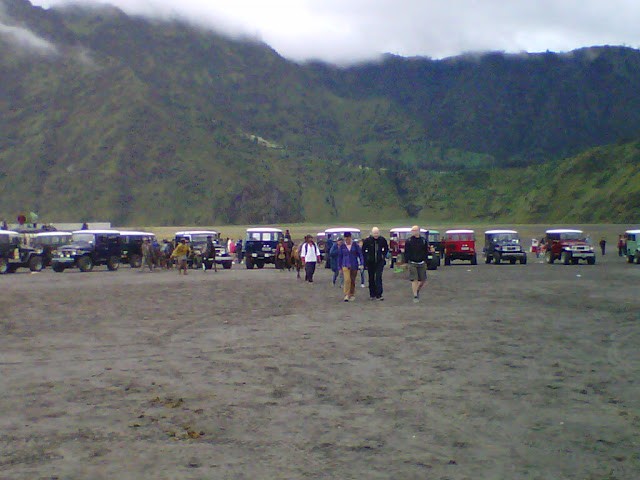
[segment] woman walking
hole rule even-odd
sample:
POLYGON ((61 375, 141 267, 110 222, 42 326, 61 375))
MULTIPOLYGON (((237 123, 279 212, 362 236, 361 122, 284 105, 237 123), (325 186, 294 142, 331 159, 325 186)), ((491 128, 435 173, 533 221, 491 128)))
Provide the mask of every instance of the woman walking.
POLYGON ((351 232, 345 232, 344 237, 344 243, 340 246, 338 254, 338 263, 344 274, 344 291, 345 295, 344 302, 355 300, 355 287, 358 271, 364 268, 364 262, 362 250, 358 244, 353 242, 351 232))

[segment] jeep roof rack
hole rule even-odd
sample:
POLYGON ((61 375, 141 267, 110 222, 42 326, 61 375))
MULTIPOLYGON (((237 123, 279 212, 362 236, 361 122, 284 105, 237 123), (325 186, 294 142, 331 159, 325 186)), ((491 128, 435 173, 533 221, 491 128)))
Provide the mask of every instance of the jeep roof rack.
POLYGON ((455 229, 453 230, 449 230, 445 231, 445 234, 452 234, 471 233, 475 233, 474 230, 466 229, 455 229))
POLYGON ((107 229, 103 230, 77 230, 72 232, 72 234, 80 234, 84 233, 95 234, 120 234, 120 230, 112 230, 107 229))
POLYGON ((329 228, 325 230, 325 233, 335 233, 352 232, 352 233, 356 232, 360 233, 361 231, 360 229, 351 227, 332 227, 334 228, 329 228))
POLYGON ((485 234, 517 234, 518 232, 514 230, 489 230, 485 231, 485 234))
POLYGON ((205 234, 210 235, 218 235, 219 232, 211 230, 212 231, 206 230, 186 230, 184 231, 180 231, 175 233, 176 236, 191 235, 201 235, 205 234))
MULTIPOLYGON (((412 227, 397 227, 390 229, 390 233, 401 233, 410 232, 412 227)), ((420 233, 425 233, 429 231, 434 231, 435 233, 435 230, 429 230, 424 228, 420 228, 420 233)))
POLYGON ((559 233, 557 234, 566 233, 585 233, 581 230, 571 229, 551 229, 546 231, 546 233, 554 234, 559 233))
POLYGON ((252 228, 247 228, 246 232, 261 232, 268 233, 266 232, 273 233, 281 233, 284 231, 278 228, 268 227, 254 227, 252 228))

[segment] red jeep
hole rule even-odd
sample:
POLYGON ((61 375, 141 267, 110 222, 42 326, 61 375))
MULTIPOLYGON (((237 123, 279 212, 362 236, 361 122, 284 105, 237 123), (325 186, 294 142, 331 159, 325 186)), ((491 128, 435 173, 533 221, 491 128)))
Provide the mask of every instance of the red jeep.
POLYGON ((444 245, 444 265, 450 265, 452 260, 457 260, 470 261, 472 265, 477 265, 477 259, 475 247, 475 238, 473 230, 449 230, 445 232, 443 243, 444 245))
POLYGON ((577 264, 580 259, 584 260, 590 265, 595 264, 595 255, 594 248, 587 241, 586 235, 581 230, 559 229, 547 230, 544 240, 545 250, 545 255, 547 263, 552 263, 556 260, 561 260, 564 265, 577 264))

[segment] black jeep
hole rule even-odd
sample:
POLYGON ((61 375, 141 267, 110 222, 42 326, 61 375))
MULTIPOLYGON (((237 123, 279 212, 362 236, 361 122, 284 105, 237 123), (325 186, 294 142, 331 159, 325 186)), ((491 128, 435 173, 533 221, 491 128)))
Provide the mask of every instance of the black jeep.
POLYGON ((129 231, 120 231, 122 249, 121 262, 129 264, 133 268, 140 268, 142 259, 142 245, 146 237, 153 243, 155 240, 155 235, 149 232, 129 231))
POLYGON ((527 257, 526 253, 522 248, 519 237, 517 232, 512 230, 490 230, 485 232, 485 242, 483 250, 485 258, 485 263, 495 262, 493 264, 499 264, 504 261, 509 261, 510 264, 515 264, 518 260, 520 264, 527 264, 527 257))
POLYGON ((42 270, 43 266, 43 261, 42 250, 24 246, 20 233, 13 231, 6 230, 0 232, 0 274, 11 273, 15 272, 19 268, 28 268, 33 272, 38 272, 42 270))
POLYGON ((260 269, 267 263, 271 263, 275 264, 276 256, 275 254, 277 245, 280 239, 284 239, 284 235, 282 229, 266 228, 251 228, 247 229, 247 235, 243 245, 243 254, 247 269, 251 269, 255 266, 260 269))
POLYGON ((43 263, 45 267, 50 266, 55 251, 59 248, 71 242, 72 240, 72 232, 54 231, 47 231, 38 233, 30 237, 28 241, 30 246, 36 250, 41 249, 43 257, 43 263))
POLYGON ((115 230, 80 230, 73 232, 72 242, 58 249, 52 259, 52 267, 55 272, 62 272, 67 268, 78 267, 81 271, 86 272, 91 271, 95 265, 106 265, 109 270, 113 271, 117 270, 120 263, 122 252, 120 232, 115 230))

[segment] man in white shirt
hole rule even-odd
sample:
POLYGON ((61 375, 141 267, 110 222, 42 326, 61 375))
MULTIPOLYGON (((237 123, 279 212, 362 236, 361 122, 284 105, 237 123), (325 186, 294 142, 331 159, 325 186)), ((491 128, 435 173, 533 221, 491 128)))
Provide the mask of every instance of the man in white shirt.
POLYGON ((320 255, 320 252, 317 246, 314 242, 312 236, 305 236, 305 242, 302 246, 300 251, 300 255, 305 264, 305 281, 308 281, 309 283, 313 283, 313 277, 318 259, 320 255))

